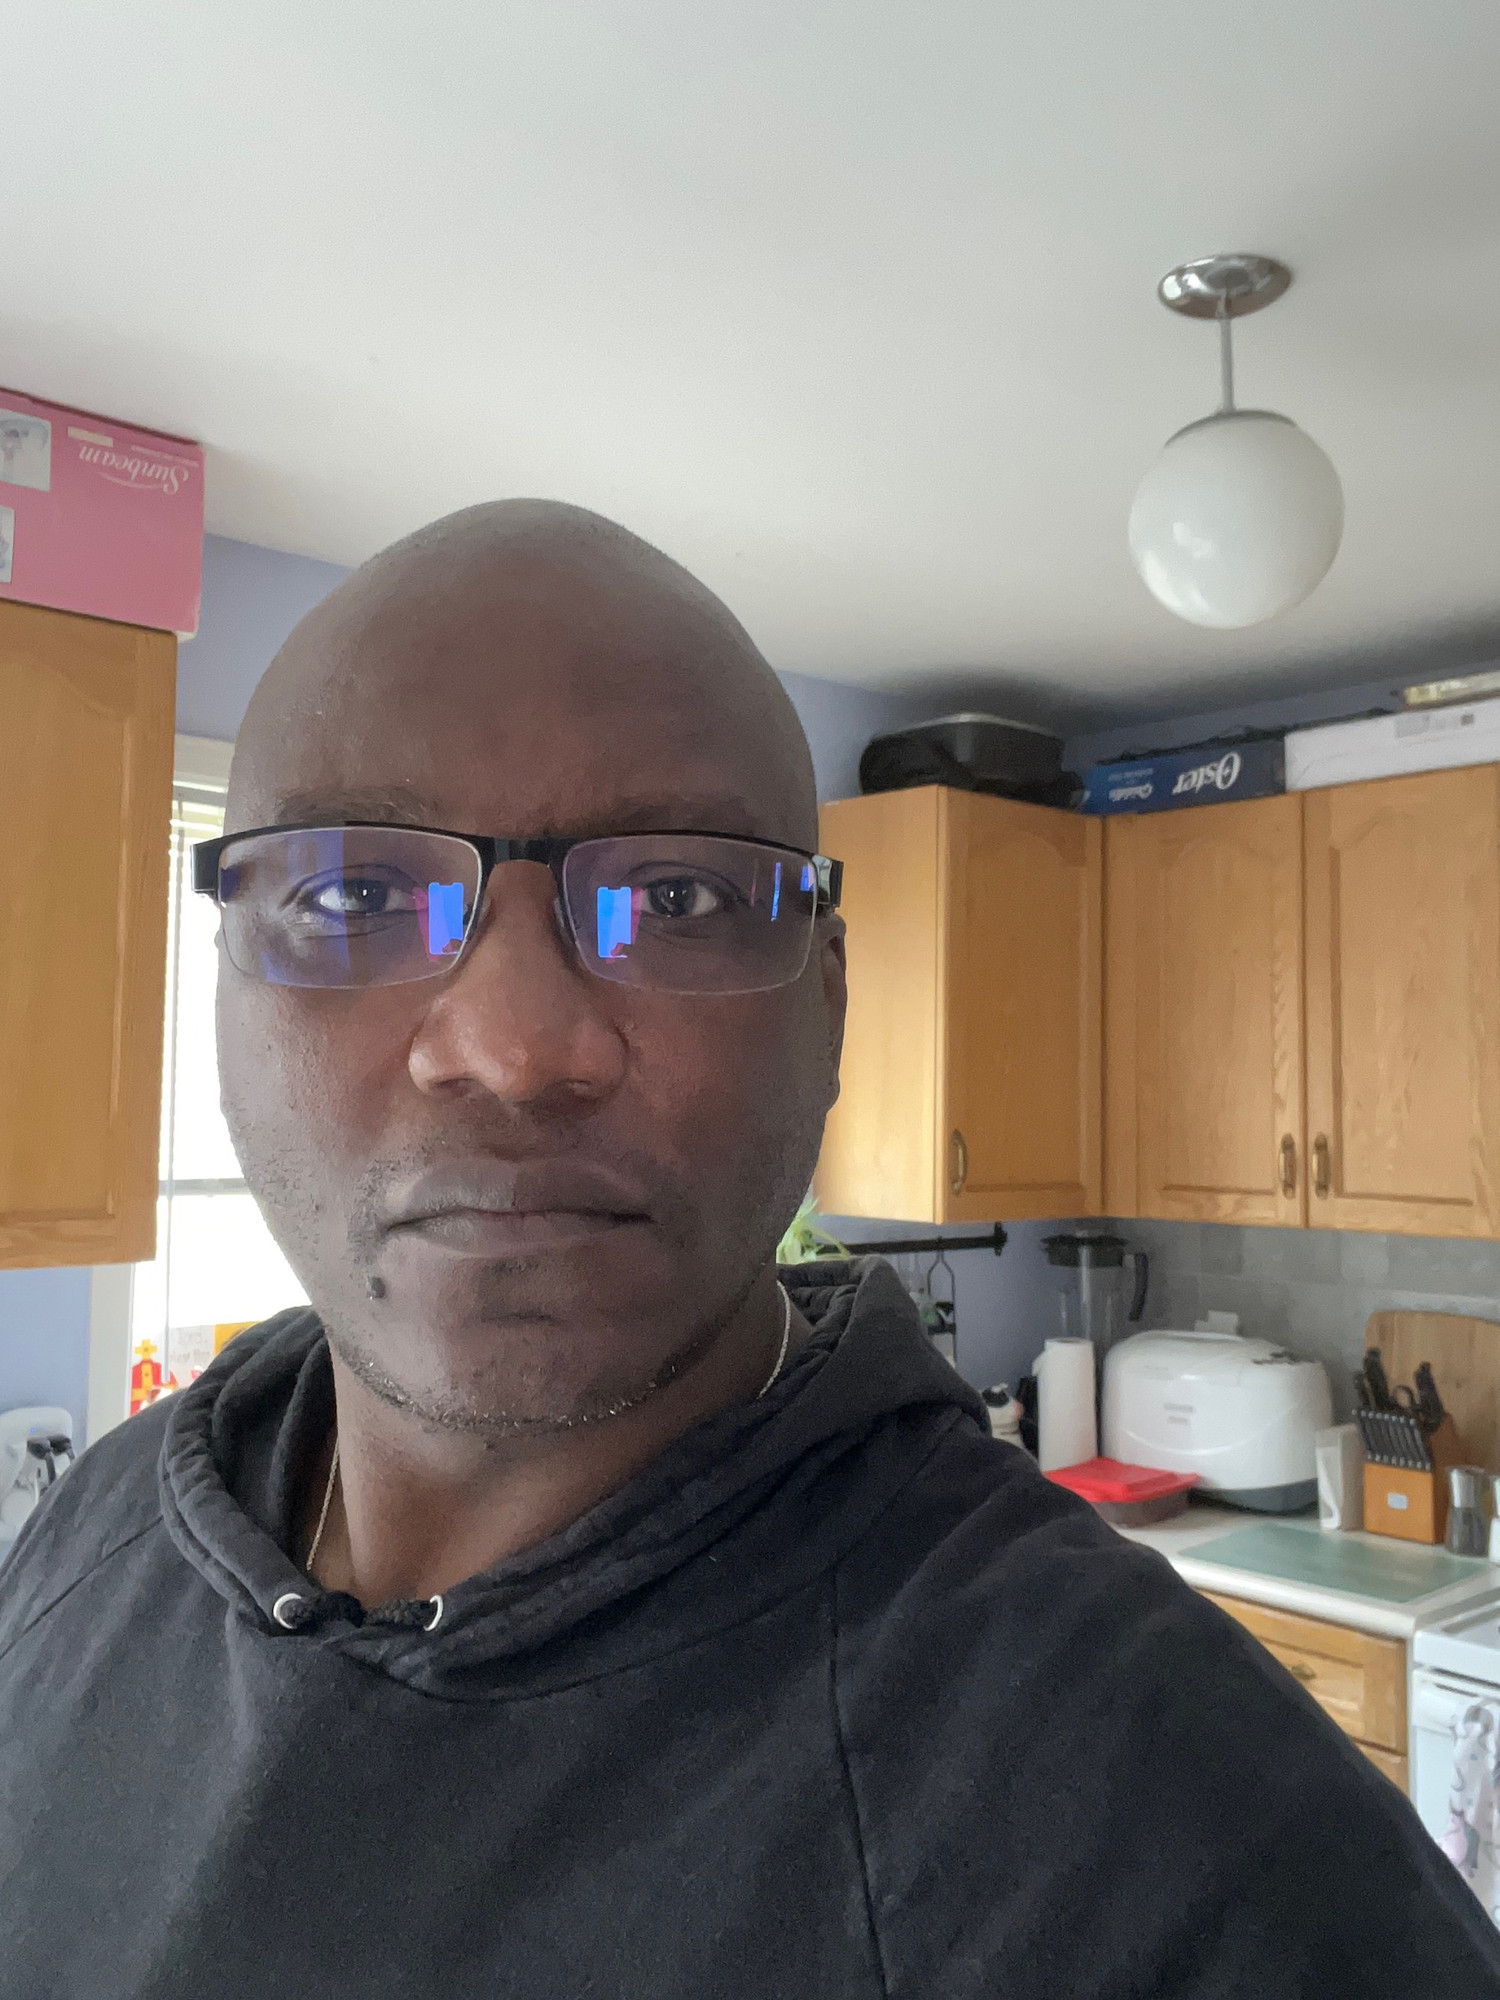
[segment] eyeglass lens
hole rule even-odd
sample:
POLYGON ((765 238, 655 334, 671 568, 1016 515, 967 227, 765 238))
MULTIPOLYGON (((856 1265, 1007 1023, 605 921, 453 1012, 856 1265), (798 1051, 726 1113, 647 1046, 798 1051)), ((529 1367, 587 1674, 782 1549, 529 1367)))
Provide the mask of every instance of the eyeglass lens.
POLYGON ((482 873, 478 852, 461 838, 392 827, 292 830, 253 835, 226 848, 220 867, 219 890, 225 948, 233 965, 267 983, 313 987, 346 987, 399 982, 430 976, 459 953, 474 911, 482 873))
MULTIPOLYGON (((341 987, 401 983, 437 975, 459 954, 474 919, 482 873, 478 851, 460 837, 395 826, 281 831, 248 836, 225 849, 218 882, 226 952, 237 969, 268 983, 309 987, 341 987)), ((568 850, 561 869, 563 903, 583 964, 601 977, 667 991, 724 993, 763 990, 796 980, 806 963, 818 903, 814 866, 792 851, 708 836, 636 835, 585 841, 568 850)))
POLYGON ((566 908, 585 963, 605 978, 678 992, 747 992, 775 987, 798 978, 807 960, 818 897, 813 865, 794 852, 705 836, 641 835, 582 842, 568 852, 562 869, 566 908))

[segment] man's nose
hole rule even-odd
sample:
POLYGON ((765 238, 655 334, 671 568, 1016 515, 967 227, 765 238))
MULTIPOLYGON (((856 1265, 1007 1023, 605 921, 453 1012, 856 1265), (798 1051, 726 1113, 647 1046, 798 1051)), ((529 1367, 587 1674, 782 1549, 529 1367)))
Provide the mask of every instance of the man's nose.
POLYGON ((564 1110, 606 1097, 622 1082, 626 1064, 626 1043, 608 1010, 609 988, 586 973, 564 928, 550 871, 534 863, 505 863, 493 871, 477 925, 459 963, 437 989, 414 1038, 407 1063, 414 1082, 426 1092, 471 1088, 516 1105, 564 1110))

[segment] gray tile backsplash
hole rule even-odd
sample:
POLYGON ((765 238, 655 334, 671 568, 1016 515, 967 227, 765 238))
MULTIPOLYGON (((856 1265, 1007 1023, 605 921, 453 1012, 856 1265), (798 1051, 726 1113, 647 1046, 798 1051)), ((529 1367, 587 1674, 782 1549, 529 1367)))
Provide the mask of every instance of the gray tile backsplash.
POLYGON ((1151 1276, 1144 1324, 1188 1326, 1212 1308, 1240 1313, 1243 1332, 1280 1340, 1295 1352, 1322 1360, 1329 1369, 1337 1414, 1347 1417, 1353 1406, 1352 1375, 1361 1360, 1369 1315, 1387 1309, 1450 1311, 1500 1322, 1500 1243, 1128 1220, 1107 1224, 1151 1255, 1151 1276))

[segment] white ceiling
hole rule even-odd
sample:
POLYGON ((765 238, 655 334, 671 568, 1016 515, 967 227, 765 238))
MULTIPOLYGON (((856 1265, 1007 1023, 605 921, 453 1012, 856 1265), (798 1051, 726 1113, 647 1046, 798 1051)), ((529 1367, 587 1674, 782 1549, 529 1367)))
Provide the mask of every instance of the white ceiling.
POLYGON ((548 493, 598 507, 659 542, 724 594, 779 667, 877 685, 987 686, 1017 704, 1093 709, 1352 678, 1394 658, 1465 658, 1500 649, 1500 15, 1492 0, 599 0, 13 0, 3 11, 0 382, 204 439, 213 530, 348 563, 435 514, 497 494, 548 493), (1200 633, 1157 608, 1133 575, 1124 530, 1133 485, 1168 434, 1216 402, 1214 332, 1163 312, 1153 286, 1172 263, 1222 248, 1279 254, 1297 275, 1287 300, 1240 330, 1240 397, 1290 413, 1329 450, 1346 484, 1346 543, 1329 579, 1303 608, 1246 634, 1200 633))

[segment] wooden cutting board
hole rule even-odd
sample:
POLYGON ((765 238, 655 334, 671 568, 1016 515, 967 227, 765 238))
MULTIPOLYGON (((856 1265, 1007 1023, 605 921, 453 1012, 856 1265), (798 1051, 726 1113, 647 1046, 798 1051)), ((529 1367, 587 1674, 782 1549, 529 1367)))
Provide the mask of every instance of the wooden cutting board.
POLYGON ((1411 1384, 1416 1367, 1424 1360, 1430 1363, 1444 1405, 1453 1418, 1463 1445, 1462 1460, 1500 1474, 1500 1324, 1457 1315, 1438 1313, 1393 1311, 1371 1315, 1365 1344, 1378 1347, 1389 1382, 1411 1384))

